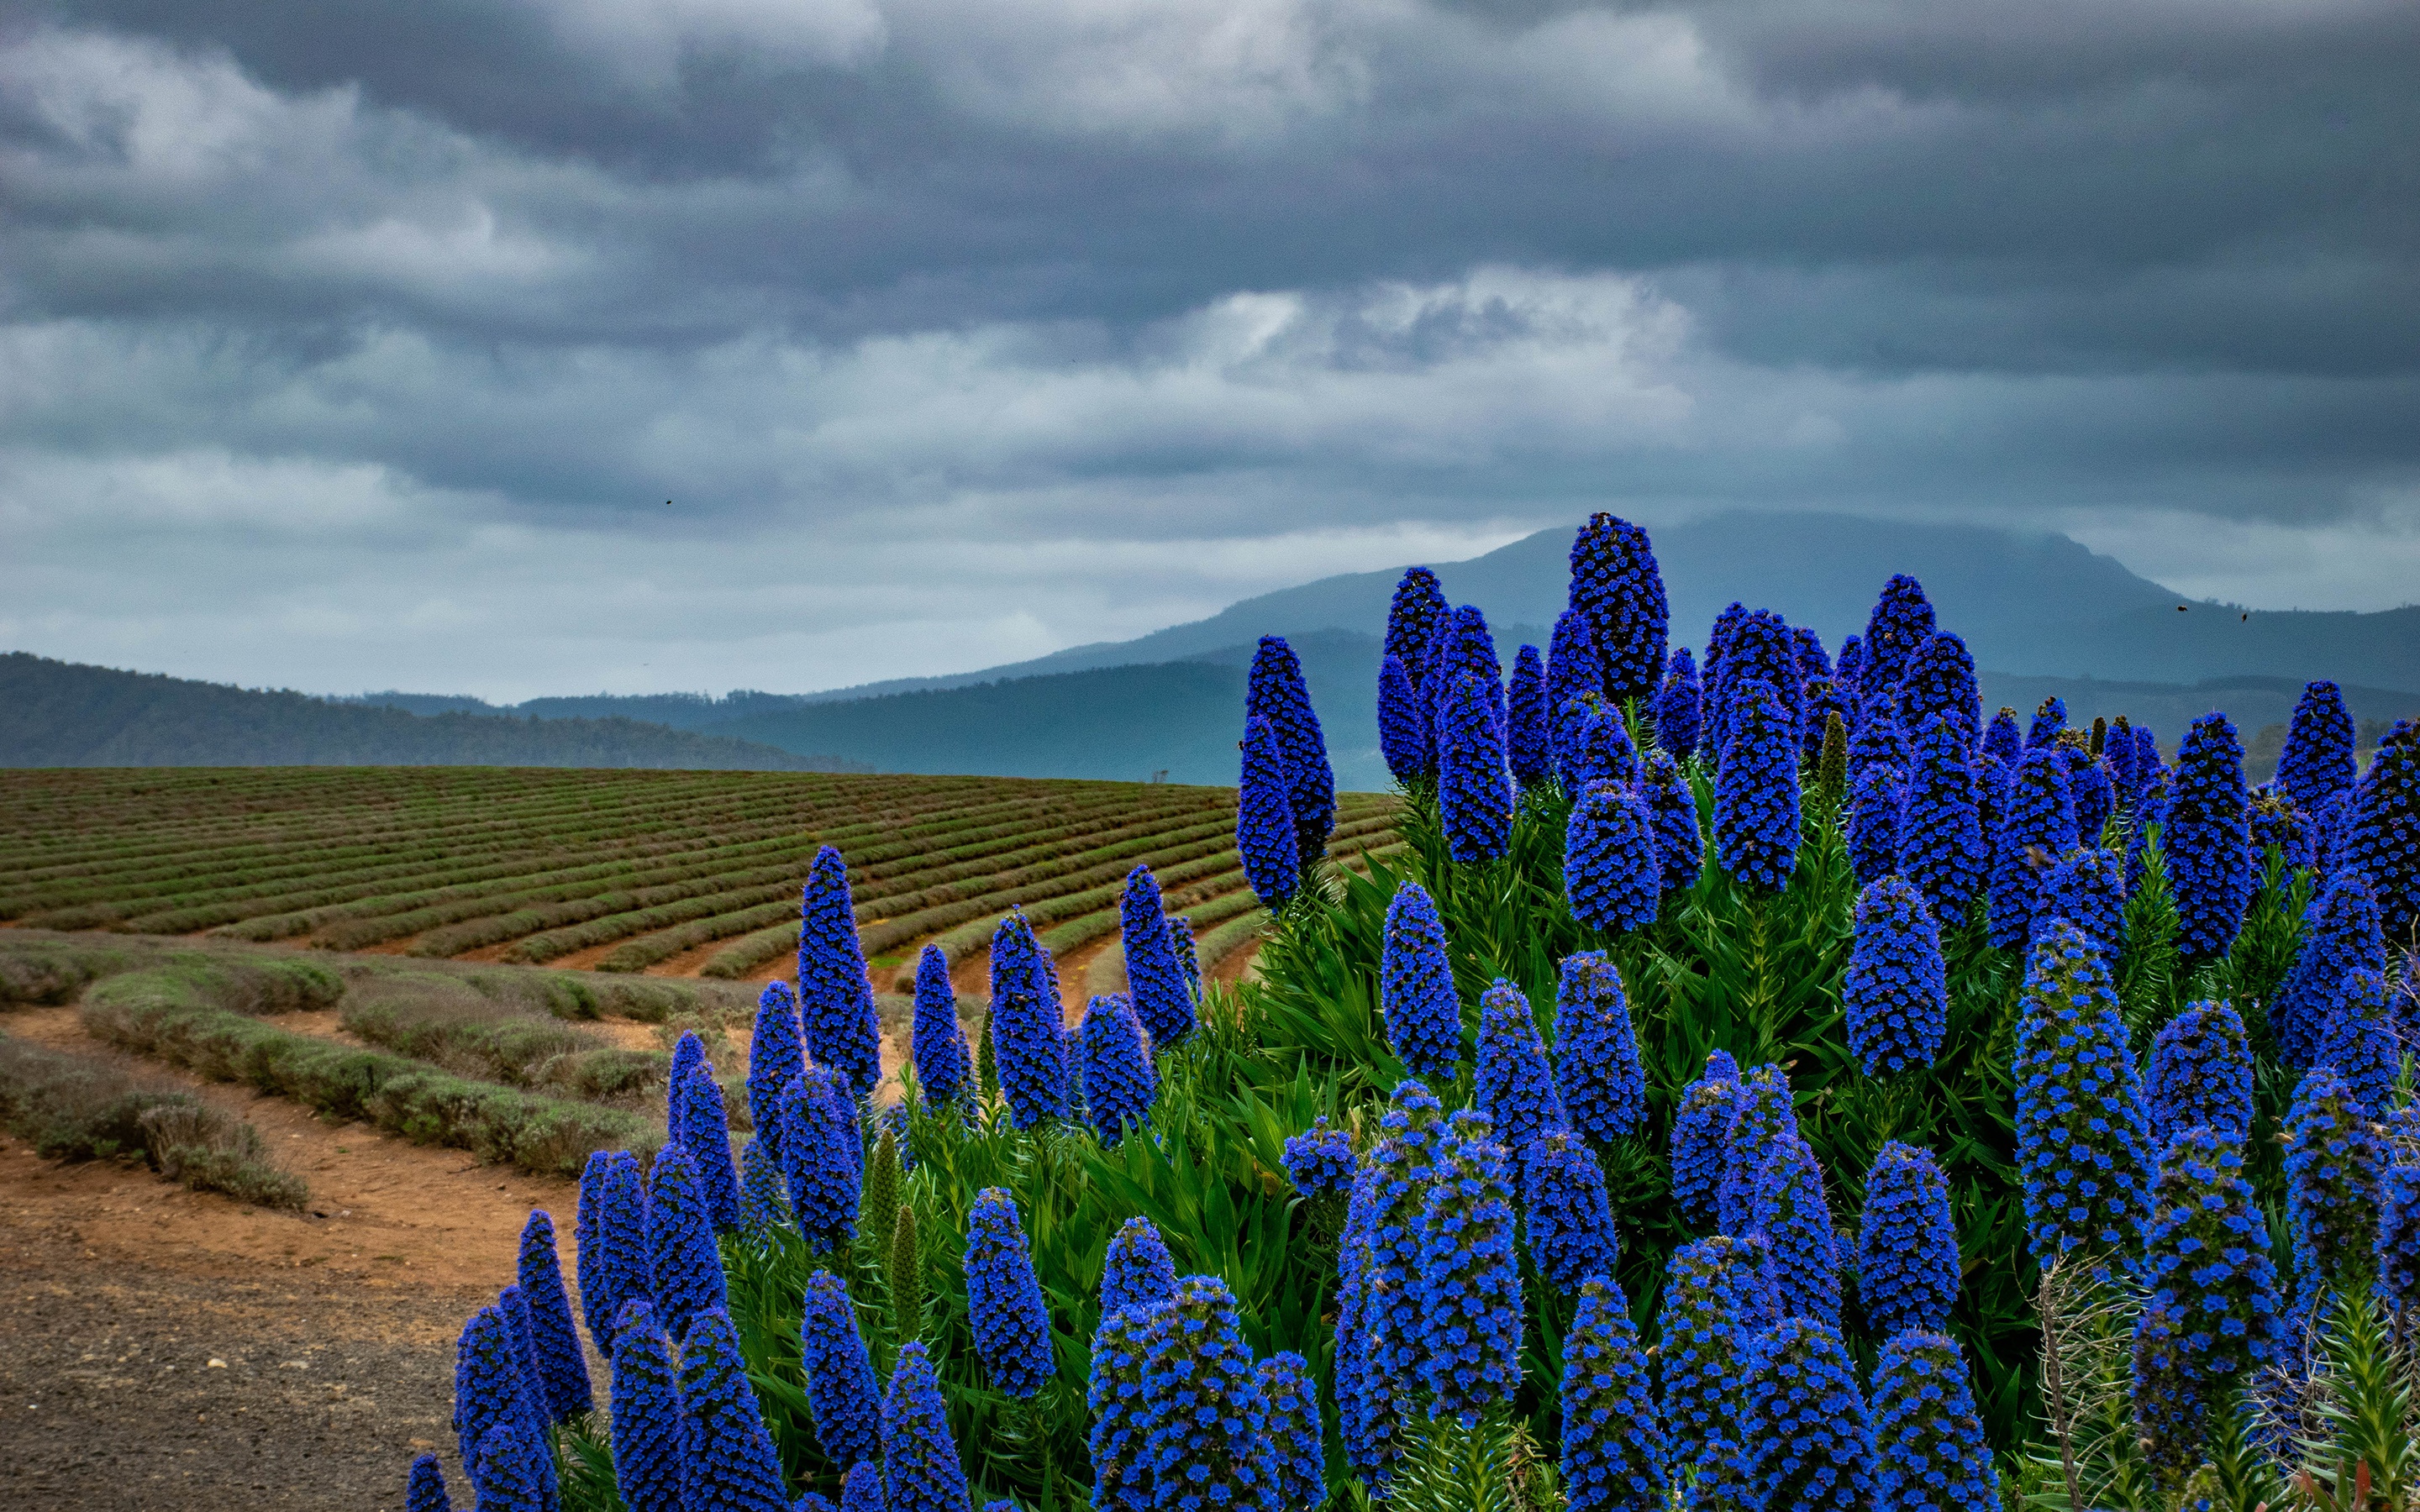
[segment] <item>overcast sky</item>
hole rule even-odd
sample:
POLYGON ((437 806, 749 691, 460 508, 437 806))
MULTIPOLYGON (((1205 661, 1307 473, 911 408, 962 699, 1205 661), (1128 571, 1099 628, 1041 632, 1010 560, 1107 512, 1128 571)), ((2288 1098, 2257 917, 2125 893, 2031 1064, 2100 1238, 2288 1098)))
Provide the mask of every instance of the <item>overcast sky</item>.
POLYGON ((2410 0, 1724 0, 1671 6, 1473 0, 146 0, 76 6, 18 0, 0 25, 0 648, 314 691, 393 687, 484 694, 825 687, 982 666, 1202 616, 1244 594, 1336 571, 1464 556, 1606 506, 1650 520, 1739 502, 1966 518, 2063 531, 2179 589, 2263 607, 2381 608, 2420 598, 2420 16, 2410 0))

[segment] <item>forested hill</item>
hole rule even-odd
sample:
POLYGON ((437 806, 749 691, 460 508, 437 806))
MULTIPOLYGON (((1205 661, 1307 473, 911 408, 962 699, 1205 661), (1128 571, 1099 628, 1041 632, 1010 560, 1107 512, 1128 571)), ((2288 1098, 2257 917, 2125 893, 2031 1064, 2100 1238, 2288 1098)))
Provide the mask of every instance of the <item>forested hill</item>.
POLYGON ((821 771, 871 771, 858 763, 623 718, 535 718, 454 712, 426 717, 388 707, 339 704, 291 691, 256 691, 156 674, 137 673, 11 653, 0 655, 0 766, 295 765, 313 764, 474 765, 821 771))

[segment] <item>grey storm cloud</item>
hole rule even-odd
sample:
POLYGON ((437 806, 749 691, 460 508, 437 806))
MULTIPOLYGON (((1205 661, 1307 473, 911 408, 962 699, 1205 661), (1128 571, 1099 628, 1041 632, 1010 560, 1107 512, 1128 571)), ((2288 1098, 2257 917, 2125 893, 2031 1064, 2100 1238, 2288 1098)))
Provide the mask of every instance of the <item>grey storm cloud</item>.
POLYGON ((1901 0, 1623 5, 1336 0, 376 0, 129 3, 23 8, 0 31, 0 631, 24 649, 222 677, 340 689, 397 682, 515 696, 572 687, 816 687, 970 667, 1156 626, 1314 573, 1466 553, 1598 506, 1656 518, 1740 501, 2065 529, 2180 588, 2269 605, 2381 607, 2412 599, 2420 556, 2420 9, 2389 0, 1971 7, 1901 0))

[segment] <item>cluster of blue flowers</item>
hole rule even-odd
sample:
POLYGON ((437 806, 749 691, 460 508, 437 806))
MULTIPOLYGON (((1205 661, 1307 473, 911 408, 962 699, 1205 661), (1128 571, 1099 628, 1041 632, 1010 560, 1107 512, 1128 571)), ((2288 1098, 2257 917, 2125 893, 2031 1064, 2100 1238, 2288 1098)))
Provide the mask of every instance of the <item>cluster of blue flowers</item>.
MULTIPOLYGON (((914 1009, 911 1026, 910 1053, 920 1091, 929 1102, 943 1103, 955 1101, 968 1090, 973 1072, 971 1054, 958 1016, 947 956, 937 945, 927 944, 921 949, 914 985, 914 1009)), ((756 1127, 761 1131, 768 1126, 760 1121, 756 1127)))
POLYGON ((847 869, 837 848, 820 846, 802 894, 801 933, 798 954, 798 990, 805 1045, 816 1062, 839 1071, 860 1096, 869 1096, 881 1082, 880 1032, 870 980, 855 923, 847 869))
POLYGON ((1455 678, 1437 708, 1438 793, 1440 810, 1450 854, 1457 863, 1468 865, 1493 861, 1503 855, 1509 843, 1512 798, 1508 775, 1504 731, 1488 700, 1488 685, 1465 672, 1455 678))
POLYGON ((1166 1049, 1182 1040, 1194 1026, 1193 990, 1164 909, 1159 883, 1148 866, 1139 865, 1127 876, 1120 902, 1120 939, 1134 1011, 1153 1049, 1166 1049))
POLYGON ((1910 575, 1893 574, 1885 582, 1861 640, 1860 693, 1868 702, 1897 687, 1916 649, 1935 633, 1935 613, 1919 582, 1910 575))
MULTIPOLYGON (((1012 908, 994 930, 990 960, 990 1029, 1001 1093, 1018 1128, 1028 1128, 1068 1114, 1067 1058, 1055 971, 1020 909, 1012 908)), ((1289 845, 1280 854, 1293 855, 1289 845)))
POLYGON ((1433 736, 1425 704, 1412 680, 1411 671, 1401 657, 1390 655, 1382 658, 1377 698, 1377 717, 1381 754, 1395 779, 1408 788, 1433 775, 1435 765, 1433 736))
POLYGON ((2314 1063, 2347 978, 2356 971, 2382 972, 2386 964, 2386 939, 2369 879, 2357 871, 2343 871, 2331 877, 2306 915, 2301 942, 2272 1011, 2272 1028, 2281 1060, 2299 1069, 2314 1063))
POLYGON ((1990 856, 1978 806, 1969 732, 1936 714, 1918 725, 1903 809, 1898 825, 1897 869, 1921 892, 1931 917, 1944 927, 1954 928, 1968 918, 1989 872, 1990 856))
POLYGON ((1976 1512, 1999 1505, 1997 1473, 1975 1406, 1967 1368, 1958 1346, 1937 1329, 1893 1334, 1884 1344, 1872 1376, 1875 1505, 1890 1512, 1976 1512))
POLYGON ((1858 1292, 1863 1310, 1875 1334, 1885 1338, 1911 1330, 1938 1334, 1946 1330, 1960 1289, 1960 1248, 1946 1180, 1931 1151, 1890 1140, 1877 1153, 1869 1171, 1858 1243, 1858 1292))
POLYGON ((1571 809, 1567 826, 1564 875, 1566 894, 1574 917, 1588 927, 1607 933, 1634 932, 1656 920, 1663 877, 1656 849, 1654 817, 1638 794, 1630 787, 1600 780, 1587 788, 1571 809))
POLYGON ((1101 1307, 1105 1318, 1131 1308, 1147 1310, 1173 1295, 1177 1278, 1171 1257, 1156 1227, 1146 1219, 1135 1216, 1123 1224, 1108 1248, 1101 1288, 1101 1307))
POLYGON ((1713 830, 1717 860, 1726 872, 1750 888, 1776 891, 1786 886, 1796 866, 1800 828, 1799 753, 1795 729, 1771 684, 1753 678, 1737 694, 1733 733, 1724 748, 1716 777, 1713 830))
POLYGON ((854 1237, 862 1189, 862 1156, 853 1102, 836 1072, 815 1066, 793 1082, 782 1108, 782 1164, 795 1224, 807 1242, 820 1248, 837 1248, 854 1237))
POLYGON ((2169 884, 2180 919, 2178 949, 2188 958, 2211 959, 2225 953, 2234 941, 2255 889, 2241 741, 2231 721, 2215 712, 2195 720, 2180 743, 2164 816, 2162 840, 2169 884))
POLYGON ((652 1290, 646 1244, 644 1179, 635 1157, 628 1151, 596 1151, 587 1158, 580 1183, 575 1232, 577 1276, 585 1324, 592 1337, 610 1340, 623 1305, 648 1300, 652 1290))
POLYGON ((1647 1115, 1645 1076, 1621 980, 1614 962, 1603 952, 1586 951, 1568 956, 1561 965, 1556 1006, 1556 1050, 1553 1075, 1563 1108, 1577 1133, 1602 1147, 1643 1128, 1647 1115))
POLYGON ((1685 1218, 1696 1225, 1712 1225, 1719 1222, 1718 1196, 1726 1162, 1729 1128, 1741 1089, 1739 1070, 1729 1052, 1713 1051, 1703 1074, 1683 1089, 1671 1136, 1668 1156, 1670 1189, 1685 1218))
POLYGON ((1566 1293, 1576 1291, 1589 1275, 1610 1274, 1620 1251, 1603 1171, 1586 1146, 1570 1134, 1554 1131, 1541 1136, 1518 1152, 1528 1244, 1533 1260, 1549 1284, 1566 1293))
POLYGON ((1287 775, 1278 734, 1267 719, 1247 718, 1241 749, 1236 841, 1247 880, 1264 906, 1274 911, 1281 910, 1299 886, 1300 857, 1287 775))
POLYGON ((1742 1389, 1740 1357, 1750 1321, 1742 1317, 1733 1270, 1750 1263, 1731 1239, 1718 1238, 1684 1243, 1668 1259, 1659 1309, 1662 1399, 1660 1411, 1671 1466, 1692 1470, 1702 1491, 1710 1494, 1735 1476, 1742 1389))
POLYGON ((2053 920, 2030 952, 2015 1061, 2018 1170, 2024 1184, 2029 1250, 2038 1265, 2047 1267, 2079 1245, 2116 1255, 2130 1252, 2141 1232, 2149 1167, 2148 1120, 2140 1082, 2109 975, 2100 954, 2073 928, 2053 920))
POLYGON ((1080 1083, 1084 1117, 1107 1146, 1117 1146, 1128 1128, 1148 1124, 1158 1088, 1155 1061, 1127 994, 1099 995, 1090 999, 1079 1034, 1080 1083))
POLYGON ((1664 1505, 1668 1471, 1667 1444, 1636 1329, 1619 1288, 1602 1273, 1582 1281, 1577 1310, 1563 1341, 1561 1472, 1569 1512, 1637 1512, 1664 1505))
POLYGON ((2046 872, 2056 856, 2076 845, 2072 802, 2065 778, 2064 760, 2055 748, 2030 748, 2017 764, 2000 821, 1989 888, 1991 943, 2001 949, 2021 949, 2028 944, 2037 915, 2038 895, 2046 872))
POLYGON ((883 1459, 889 1512, 971 1512, 971 1500, 934 1368, 923 1343, 912 1341, 901 1346, 882 1413, 883 1459))
POLYGON ((2307 1073, 2297 1087, 2284 1124, 2288 1221, 2292 1243, 2296 1311, 2307 1316, 2328 1293, 2367 1279, 2375 1268, 2380 1151, 2366 1113, 2342 1077, 2323 1065, 2307 1073))
POLYGON ((1326 1501, 1324 1439, 1316 1387, 1308 1360, 1296 1352, 1281 1350, 1258 1363, 1256 1384, 1264 1433, 1276 1460, 1276 1505, 1285 1512, 1311 1512, 1326 1501))
POLYGON ((1854 915, 1854 939, 1841 994, 1849 1043, 1869 1076, 1883 1076, 1931 1065, 1947 1027, 1947 979, 1938 929, 1921 895, 1912 884, 1898 875, 1885 875, 1864 888, 1854 915))
POLYGON ((2124 907, 2124 871, 2119 857, 2113 852, 2094 846, 2081 846, 2065 852, 2042 878, 2037 898, 2033 929, 2038 931, 2045 920, 2057 919, 2073 926, 2093 948, 2113 955, 2121 943, 2124 907))
POLYGON ((816 1439, 833 1464, 846 1466, 881 1458, 879 1390, 858 1326, 855 1305, 840 1278, 819 1270, 807 1281, 802 1304, 801 1339, 802 1370, 816 1439))
POLYGON ((1603 689, 1607 698, 1617 701, 1649 698, 1655 692, 1665 663, 1669 614, 1665 587, 1645 530, 1606 513, 1596 513, 1576 536, 1570 554, 1570 606, 1585 617, 1601 661, 1603 689))
POLYGON ((1660 749, 1649 752, 1642 763, 1638 788, 1652 816, 1661 895, 1668 897, 1695 888, 1700 877, 1705 841, 1699 827, 1695 790, 1672 755, 1660 749))
POLYGON ((680 1393, 685 1419, 682 1502, 685 1507, 732 1508, 734 1512, 790 1512, 781 1464, 763 1420, 759 1403, 749 1381, 738 1335, 726 1312, 715 1308, 698 1314, 681 1339, 680 1393))
POLYGON ((1732 1113, 1724 1134, 1724 1164, 1716 1193, 1717 1220, 1720 1232, 1737 1237, 1754 1232, 1753 1209, 1757 1182, 1765 1159, 1783 1142, 1795 1142, 1800 1136, 1787 1072, 1777 1065, 1763 1065, 1745 1072, 1732 1100, 1732 1113))
POLYGON ((1861 887, 1896 872, 1900 845, 1900 827, 1905 790, 1905 775, 1900 766, 1877 761, 1858 769, 1851 779, 1845 826, 1853 875, 1861 887))
POLYGON ((1555 745, 1553 723, 1541 655, 1535 645, 1524 644, 1517 651, 1508 696, 1507 754, 1513 781, 1524 791, 1542 788, 1555 777, 1555 745))
POLYGON ((645 1206, 645 1257, 653 1304, 659 1322, 676 1334, 685 1334, 691 1319, 701 1312, 727 1307, 726 1285, 717 1249, 715 1230, 699 1188, 695 1165, 679 1140, 669 1140, 657 1153, 649 1174, 645 1206))
POLYGON ((1422 1205, 1417 1294, 1421 1324, 1420 1380, 1438 1415, 1475 1416, 1497 1402, 1509 1402, 1519 1385, 1523 1306, 1512 1199, 1504 1174, 1505 1152, 1483 1115, 1464 1111, 1451 1116, 1422 1205))
POLYGON ((1055 1373, 1048 1318, 1014 1198, 1004 1188, 987 1188, 978 1194, 970 1213, 967 1248, 964 1260, 970 1320, 976 1349, 993 1383, 1009 1396, 1031 1398, 1055 1373))
POLYGON ((2268 1230, 2245 1176, 2242 1146, 2237 1136, 2200 1127, 2175 1136, 2163 1157, 2146 1236, 2143 1275, 2147 1295, 2133 1337, 2133 1406, 2149 1460, 2171 1487, 2200 1463, 2211 1416, 2254 1371, 2276 1357, 2283 1337, 2268 1230))
POLYGON ((683 1141, 695 1165, 701 1193, 710 1222, 717 1230, 736 1229, 739 1221, 738 1180, 732 1151, 728 1120, 721 1088, 701 1051, 679 1078, 667 1109, 679 1121, 668 1124, 668 1134, 683 1141))
POLYGON ((1674 650, 1669 670, 1654 703, 1656 744, 1665 751, 1683 758, 1696 750, 1701 735, 1703 689, 1693 658, 1685 648, 1674 650))
POLYGON ((1602 703, 1605 696, 1603 666, 1585 613, 1567 607, 1558 617, 1548 645, 1544 693, 1547 714, 1554 722, 1557 744, 1562 743, 1562 715, 1574 701, 1585 699, 1602 703))
POLYGON ((1307 1197, 1342 1196, 1349 1194, 1355 1172, 1355 1158, 1349 1136, 1343 1130, 1331 1127, 1324 1114, 1306 1131, 1284 1140, 1282 1164, 1297 1191, 1307 1197))
POLYGON ((1462 1021, 1441 920, 1432 897, 1417 882, 1401 883, 1387 910, 1379 978, 1380 1004, 1388 1043, 1408 1069, 1419 1075, 1450 1075, 1462 1057, 1462 1021))
POLYGON ((589 1412, 593 1406, 592 1389, 562 1274, 551 1215, 539 1209, 529 1215, 520 1237, 517 1261, 517 1284, 529 1314, 531 1345, 549 1415, 554 1422, 566 1421, 589 1412))
POLYGON ((1869 1512, 1875 1493, 1869 1468, 1872 1445, 1863 1398, 1838 1330, 1807 1317, 1790 1317, 1758 1337, 1749 1349, 1748 1379, 1740 1434, 1745 1488, 1756 1506, 1805 1512, 1869 1512))
MULTIPOLYGON (((745 1087, 752 1129, 768 1137, 768 1154, 778 1155, 780 1116, 783 1093, 807 1068, 798 1001, 788 983, 776 980, 763 988, 754 1018, 749 1048, 749 1068, 745 1087)), ((923 1068, 919 1063, 919 1080, 923 1080, 923 1068)))
POLYGON ((2151 1136, 2160 1148, 2187 1128, 2210 1127, 2242 1139, 2249 1137, 2254 1115, 2254 1067, 2245 1027, 2230 1001, 2195 1001, 2159 1030, 2149 1057, 2147 1088, 2151 1136))
POLYGON ((1900 725, 1909 732, 1920 732, 1929 720, 1938 717, 1958 731, 1963 743, 1971 746, 1981 734, 1982 719, 1974 660, 1962 637, 1942 631, 1927 638, 1910 657, 1898 687, 1898 713, 1900 725))
POLYGON ((1264 719, 1273 733, 1281 764, 1301 875, 1309 875, 1318 865, 1333 828, 1336 805, 1333 775, 1320 722, 1312 706, 1298 657, 1282 636, 1262 636, 1247 677, 1246 717, 1264 719))
POLYGON ((1279 1512, 1280 1468, 1276 1450, 1263 1426, 1258 1369, 1238 1330, 1235 1300, 1221 1278, 1194 1274, 1181 1279, 1172 1297, 1154 1312, 1144 1330, 1142 1470, 1154 1488, 1153 1505, 1171 1511, 1190 1505, 1229 1508, 1233 1512, 1279 1512))
POLYGON ((1767 1269, 1776 1307, 1783 1318, 1813 1319, 1837 1329, 1840 1321, 1842 1294, 1835 1237, 1820 1165, 1805 1142, 1792 1138, 1772 1150, 1761 1165, 1754 1192, 1752 1216, 1754 1231, 1764 1235, 1770 1247, 1767 1269))
POLYGON ((1569 1129, 1570 1120, 1556 1086, 1530 1006, 1520 990, 1500 978, 1482 995, 1474 1093, 1475 1103, 1504 1144, 1517 1150, 1548 1131, 1569 1129))
POLYGON ((2294 808, 2311 815, 2351 791, 2356 780, 2355 725, 2337 683, 2323 680, 2307 683, 2291 717, 2276 769, 2276 784, 2294 808))
POLYGON ((2378 973, 2364 969, 2348 972, 2341 984, 2318 1049, 2317 1061, 2338 1071, 2362 1106, 2374 1115, 2383 1113, 2392 1102, 2402 1063, 2402 1050, 2389 1018, 2384 980, 2378 973))

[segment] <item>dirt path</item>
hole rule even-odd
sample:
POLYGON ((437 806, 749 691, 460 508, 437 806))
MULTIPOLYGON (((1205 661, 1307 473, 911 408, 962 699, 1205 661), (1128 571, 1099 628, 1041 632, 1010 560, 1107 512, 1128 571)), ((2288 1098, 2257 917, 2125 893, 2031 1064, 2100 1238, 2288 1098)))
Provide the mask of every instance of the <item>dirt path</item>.
POLYGON ((451 1345, 462 1319, 513 1277, 519 1230, 531 1208, 549 1208, 566 1230, 577 1204, 573 1183, 478 1165, 459 1151, 420 1147, 357 1123, 326 1123, 297 1105, 110 1051, 84 1036, 72 1008, 12 1012, 0 1021, 7 1033, 116 1060, 250 1119, 314 1195, 306 1213, 277 1213, 165 1182, 140 1166, 100 1162, 65 1165, 37 1157, 23 1141, 0 1137, 0 1234, 9 1348, 0 1350, 0 1481, 9 1504, 79 1509, 397 1508, 411 1455, 430 1446, 450 1458, 451 1345))

